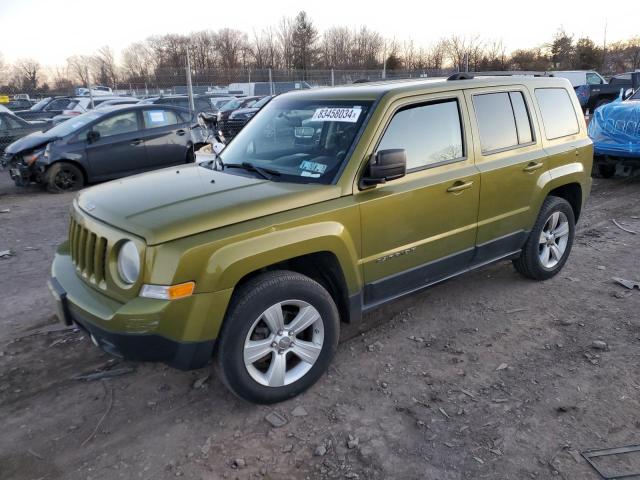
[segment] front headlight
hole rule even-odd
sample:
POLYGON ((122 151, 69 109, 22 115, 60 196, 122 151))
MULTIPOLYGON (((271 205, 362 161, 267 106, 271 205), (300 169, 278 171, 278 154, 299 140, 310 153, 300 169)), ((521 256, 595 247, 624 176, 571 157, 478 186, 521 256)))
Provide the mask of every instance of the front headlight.
POLYGON ((24 162, 26 165, 31 166, 40 156, 44 154, 45 150, 41 149, 33 152, 29 154, 23 156, 24 162))
POLYGON ((140 272, 140 256, 135 244, 131 241, 127 241, 121 245, 119 250, 117 262, 118 272, 122 281, 128 284, 134 284, 138 279, 140 272))

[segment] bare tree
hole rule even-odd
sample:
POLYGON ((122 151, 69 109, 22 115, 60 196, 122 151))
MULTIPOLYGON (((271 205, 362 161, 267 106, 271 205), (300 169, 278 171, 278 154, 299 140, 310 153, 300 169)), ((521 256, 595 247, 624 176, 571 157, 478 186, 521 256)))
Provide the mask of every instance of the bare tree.
POLYGON ((0 51, 0 86, 6 84, 9 78, 9 70, 8 66, 5 61, 3 55, 0 51))
POLYGON ((91 57, 84 55, 73 55, 67 59, 67 69, 72 80, 78 82, 82 85, 85 86, 90 83, 89 72, 89 68, 91 67, 92 61, 91 57))
POLYGON ((97 52, 94 58, 94 71, 98 72, 97 77, 101 83, 114 86, 117 82, 117 67, 112 49, 108 46, 102 46, 97 52))
POLYGON ((287 17, 282 17, 278 26, 277 36, 282 56, 282 66, 286 69, 290 69, 293 64, 293 31, 292 20, 287 17))
POLYGON ((220 60, 221 66, 224 68, 235 68, 239 66, 241 61, 243 52, 247 47, 247 38, 246 34, 238 30, 224 28, 219 31, 216 36, 215 43, 220 60))
POLYGON ((29 91, 34 91, 38 87, 39 77, 41 67, 39 63, 33 59, 29 58, 23 58, 17 60, 14 66, 16 82, 22 90, 29 91))
POLYGON ((147 42, 135 42, 128 46, 123 52, 123 63, 124 71, 128 81, 137 82, 135 83, 148 81, 154 68, 153 54, 147 42))

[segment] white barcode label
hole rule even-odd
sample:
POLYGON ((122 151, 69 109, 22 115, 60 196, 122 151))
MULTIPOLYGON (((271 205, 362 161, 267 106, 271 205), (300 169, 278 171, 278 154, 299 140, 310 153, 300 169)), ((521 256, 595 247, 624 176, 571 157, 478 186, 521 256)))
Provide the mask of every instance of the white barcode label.
POLYGON ((348 122, 353 123, 357 122, 362 110, 361 107, 345 108, 335 108, 320 108, 316 109, 312 118, 311 121, 327 121, 348 122))

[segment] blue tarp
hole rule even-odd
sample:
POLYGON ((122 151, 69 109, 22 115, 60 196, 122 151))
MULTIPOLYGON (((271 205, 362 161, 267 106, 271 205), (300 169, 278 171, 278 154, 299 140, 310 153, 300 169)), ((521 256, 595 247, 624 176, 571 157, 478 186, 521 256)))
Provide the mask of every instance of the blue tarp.
POLYGON ((618 99, 595 110, 588 129, 588 133, 594 144, 595 155, 607 155, 619 157, 640 157, 640 100, 630 100, 622 101, 618 99))

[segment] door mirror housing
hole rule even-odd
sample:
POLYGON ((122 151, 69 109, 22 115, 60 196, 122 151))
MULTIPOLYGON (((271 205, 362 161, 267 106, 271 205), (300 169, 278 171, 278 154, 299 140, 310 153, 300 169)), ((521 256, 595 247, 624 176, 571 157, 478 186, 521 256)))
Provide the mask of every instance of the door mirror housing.
POLYGON ((87 132, 86 138, 89 143, 92 143, 96 141, 100 138, 100 136, 99 132, 93 130, 89 130, 91 131, 87 132))
POLYGON ((371 157, 365 171, 365 175, 360 179, 360 188, 366 188, 405 176, 406 172, 406 149, 389 149, 387 150, 381 150, 371 157))

